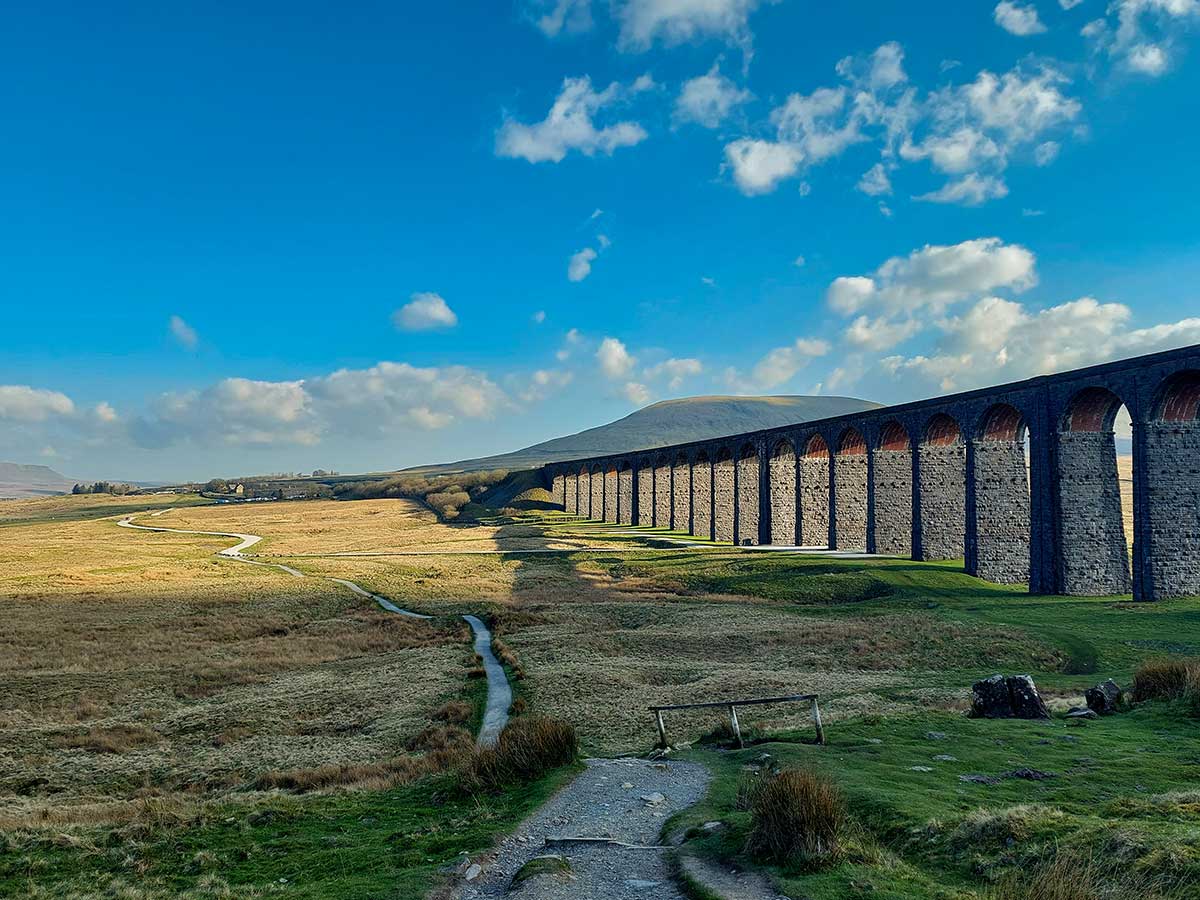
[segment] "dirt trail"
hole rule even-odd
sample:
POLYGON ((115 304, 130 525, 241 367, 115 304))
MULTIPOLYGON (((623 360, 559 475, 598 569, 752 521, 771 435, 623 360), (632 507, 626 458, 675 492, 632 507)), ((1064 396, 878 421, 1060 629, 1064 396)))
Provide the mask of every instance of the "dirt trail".
MULTIPOLYGON (((474 633, 474 650, 483 660, 487 683, 487 697, 483 721, 477 739, 479 746, 494 746, 507 721, 512 701, 512 692, 505 671, 491 649, 491 635, 486 625, 476 616, 462 615, 474 633)), ((117 521, 119 527, 146 531, 233 538, 238 541, 237 545, 217 551, 216 555, 248 564, 278 569, 296 578, 308 577, 303 572, 282 564, 268 563, 246 557, 243 552, 263 540, 261 536, 243 533, 191 530, 134 524, 132 520, 137 514, 130 514, 117 521)), ((359 595, 372 600, 390 612, 409 617, 428 620, 431 616, 400 608, 385 598, 368 591, 352 581, 338 578, 327 578, 359 595)), ((149 514, 155 518, 171 510, 162 510, 149 514)))

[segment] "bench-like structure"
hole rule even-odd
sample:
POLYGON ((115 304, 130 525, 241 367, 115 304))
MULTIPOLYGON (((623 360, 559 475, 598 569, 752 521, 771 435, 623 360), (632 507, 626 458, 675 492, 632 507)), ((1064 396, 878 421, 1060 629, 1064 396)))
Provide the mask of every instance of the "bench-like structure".
POLYGON ((825 741, 817 694, 804 694, 778 697, 743 699, 647 707, 654 713, 658 736, 658 746, 664 749, 668 747, 663 713, 667 711, 712 708, 728 708, 731 727, 739 748, 744 746, 737 714, 737 707, 796 702, 810 702, 817 743, 823 745, 825 741))

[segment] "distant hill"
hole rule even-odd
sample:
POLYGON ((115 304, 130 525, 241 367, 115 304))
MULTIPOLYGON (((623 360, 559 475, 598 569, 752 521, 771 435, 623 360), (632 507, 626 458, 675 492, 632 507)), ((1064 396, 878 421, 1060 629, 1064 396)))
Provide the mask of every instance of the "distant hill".
POLYGON ((60 494, 70 492, 75 482, 46 466, 0 462, 0 499, 27 498, 60 494))
POLYGON ((821 396, 770 396, 766 397, 707 396, 664 401, 650 405, 616 421, 564 437, 557 438, 506 454, 432 466, 417 467, 417 471, 426 472, 529 468, 549 462, 653 448, 793 424, 876 408, 881 404, 853 398, 821 396))

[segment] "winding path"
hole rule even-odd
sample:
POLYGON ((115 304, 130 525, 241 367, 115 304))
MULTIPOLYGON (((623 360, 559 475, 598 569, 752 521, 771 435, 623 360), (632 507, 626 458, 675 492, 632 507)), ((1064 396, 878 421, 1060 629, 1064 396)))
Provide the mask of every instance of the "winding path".
MULTIPOLYGON (((492 650, 490 631, 482 620, 473 615, 462 615, 474 634, 474 651, 482 659, 487 681, 487 696, 483 719, 476 742, 483 747, 493 746, 507 723, 513 696, 505 671, 492 650)), ((247 557, 244 551, 262 541, 262 536, 242 533, 190 530, 134 524, 132 520, 137 514, 130 514, 116 522, 119 527, 146 531, 231 538, 239 541, 236 545, 217 551, 217 556, 249 564, 278 569, 296 578, 308 577, 301 571, 282 564, 261 562, 247 557)), ((389 612, 417 619, 428 620, 434 617, 398 607, 389 600, 365 589, 352 581, 332 577, 325 579, 345 587, 358 595, 372 600, 389 612)), ((157 517, 172 510, 168 509, 150 513, 151 517, 157 517)))

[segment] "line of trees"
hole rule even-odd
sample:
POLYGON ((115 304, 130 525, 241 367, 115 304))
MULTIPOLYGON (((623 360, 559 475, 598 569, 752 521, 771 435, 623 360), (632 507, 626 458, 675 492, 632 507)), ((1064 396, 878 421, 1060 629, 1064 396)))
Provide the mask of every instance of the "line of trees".
POLYGON ((125 483, 113 483, 105 481, 99 481, 92 483, 78 483, 73 486, 72 495, 94 494, 125 495, 138 492, 138 487, 125 483))

